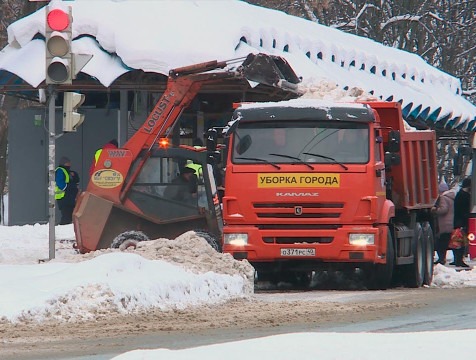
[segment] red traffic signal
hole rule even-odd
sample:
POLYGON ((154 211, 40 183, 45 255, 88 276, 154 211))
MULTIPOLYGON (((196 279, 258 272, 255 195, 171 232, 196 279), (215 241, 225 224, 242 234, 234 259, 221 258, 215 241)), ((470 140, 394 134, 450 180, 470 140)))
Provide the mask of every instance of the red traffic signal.
POLYGON ((69 17, 67 13, 60 9, 52 9, 47 15, 47 23, 50 29, 54 30, 55 31, 62 31, 66 29, 69 25, 70 21, 69 22, 69 17))
POLYGON ((74 77, 73 59, 72 52, 72 21, 71 10, 69 7, 65 10, 48 6, 46 9, 46 24, 45 29, 46 51, 46 84, 71 84, 74 77))

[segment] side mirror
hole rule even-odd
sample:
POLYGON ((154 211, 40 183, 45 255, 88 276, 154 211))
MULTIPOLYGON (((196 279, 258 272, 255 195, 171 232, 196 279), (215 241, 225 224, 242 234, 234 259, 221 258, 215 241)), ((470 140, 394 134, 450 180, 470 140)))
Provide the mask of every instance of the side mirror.
POLYGON ((388 151, 392 153, 399 152, 400 150, 400 132, 395 130, 393 130, 389 132, 388 137, 388 151))
POLYGON ((227 137, 234 133, 234 132, 238 126, 239 122, 238 120, 231 120, 223 130, 223 135, 227 137))
POLYGON ((237 144, 235 149, 238 154, 241 155, 247 151, 251 145, 252 144, 252 140, 250 135, 247 135, 242 138, 240 138, 237 144))
POLYGON ((389 167, 400 165, 401 163, 401 156, 402 155, 389 152, 386 152, 384 156, 384 163, 386 168, 391 168, 389 167))
POLYGON ((206 134, 206 145, 207 151, 208 153, 215 152, 216 150, 218 139, 217 130, 212 128, 208 130, 206 134))

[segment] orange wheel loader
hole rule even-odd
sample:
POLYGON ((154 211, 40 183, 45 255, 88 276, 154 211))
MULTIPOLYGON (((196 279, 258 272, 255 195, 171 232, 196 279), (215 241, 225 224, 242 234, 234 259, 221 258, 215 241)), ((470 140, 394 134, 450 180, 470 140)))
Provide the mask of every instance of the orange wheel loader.
POLYGON ((171 147, 158 146, 159 141, 170 136, 182 113, 189 105, 204 84, 243 80, 258 82, 267 86, 277 87, 290 93, 296 93, 296 84, 300 81, 286 61, 279 57, 262 54, 250 54, 245 58, 222 61, 212 61, 170 70, 167 88, 142 126, 121 149, 105 149, 101 154, 86 191, 79 196, 73 215, 73 220, 76 239, 76 248, 82 253, 110 247, 114 243, 114 247, 134 246, 135 242, 148 238, 173 238, 187 231, 200 229, 207 239, 217 250, 221 250, 222 216, 213 174, 213 153, 217 147, 209 144, 207 152, 185 146, 171 147), (190 199, 177 199, 167 194, 184 192, 174 179, 189 159, 203 168, 203 178, 199 179, 194 196, 190 199), (147 236, 142 238, 135 235, 130 231, 139 231, 147 236), (226 68, 241 61, 241 65, 231 70, 226 68))

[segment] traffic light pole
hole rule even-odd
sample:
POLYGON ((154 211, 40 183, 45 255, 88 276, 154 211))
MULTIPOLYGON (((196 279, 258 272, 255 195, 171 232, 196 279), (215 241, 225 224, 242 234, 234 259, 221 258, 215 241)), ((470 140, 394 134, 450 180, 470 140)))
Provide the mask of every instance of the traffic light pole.
POLYGON ((53 86, 49 86, 49 95, 48 124, 49 142, 48 161, 49 185, 48 189, 49 199, 49 260, 55 259, 55 221, 56 223, 55 214, 55 188, 56 184, 55 177, 55 123, 55 102, 57 95, 53 86))

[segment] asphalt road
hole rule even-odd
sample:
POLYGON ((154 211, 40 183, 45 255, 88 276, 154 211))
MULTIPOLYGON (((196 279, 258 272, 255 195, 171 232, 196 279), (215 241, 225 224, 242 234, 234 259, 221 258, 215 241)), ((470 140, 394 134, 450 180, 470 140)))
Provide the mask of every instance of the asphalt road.
POLYGON ((398 288, 381 291, 353 290, 322 290, 300 291, 285 289, 270 289, 262 286, 250 299, 241 299, 223 304, 193 309, 165 312, 157 310, 141 314, 109 316, 83 323, 0 324, 0 359, 31 360, 51 359, 62 360, 104 360, 134 349, 154 349, 158 348, 179 349, 293 332, 413 332, 423 331, 471 329, 476 328, 476 288, 449 289, 431 288, 408 289, 398 288))
MULTIPOLYGON (((302 303, 308 308, 310 303, 324 309, 332 304, 342 310, 332 314, 331 318, 323 318, 318 321, 311 311, 308 315, 308 320, 304 318, 289 319, 281 324, 275 322, 269 323, 269 315, 260 315, 260 311, 255 309, 256 313, 248 315, 258 317, 263 316, 262 323, 253 323, 246 327, 247 318, 244 317, 242 326, 230 326, 180 331, 157 332, 130 336, 116 337, 88 340, 95 352, 84 353, 85 346, 82 346, 84 355, 77 353, 66 356, 44 357, 57 359, 78 360, 89 359, 98 360, 109 359, 116 355, 136 348, 161 348, 178 349, 293 332, 307 332, 311 331, 322 332, 410 332, 443 330, 476 329, 476 288, 454 289, 435 289, 431 288, 409 289, 402 288, 383 291, 334 291, 330 290, 300 291, 261 291, 255 294, 253 301, 260 304, 262 309, 266 303, 275 311, 285 312, 288 305, 290 312, 298 312, 302 303)), ((238 315, 253 309, 244 305, 238 315)), ((14 357, 23 360, 30 359, 30 357, 14 357)), ((216 313, 217 318, 221 316, 221 312, 216 313)))

